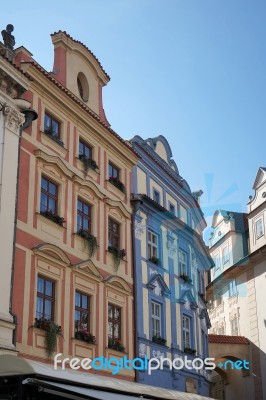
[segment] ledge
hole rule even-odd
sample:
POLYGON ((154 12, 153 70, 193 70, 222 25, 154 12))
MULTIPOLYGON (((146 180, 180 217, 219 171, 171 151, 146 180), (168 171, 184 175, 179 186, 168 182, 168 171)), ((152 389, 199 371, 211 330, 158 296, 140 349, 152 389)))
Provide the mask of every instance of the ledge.
POLYGON ((41 143, 45 145, 46 146, 50 146, 50 147, 54 145, 54 151, 60 154, 61 157, 65 158, 68 152, 68 151, 65 147, 61 145, 55 140, 50 136, 43 131, 39 131, 41 132, 41 143))

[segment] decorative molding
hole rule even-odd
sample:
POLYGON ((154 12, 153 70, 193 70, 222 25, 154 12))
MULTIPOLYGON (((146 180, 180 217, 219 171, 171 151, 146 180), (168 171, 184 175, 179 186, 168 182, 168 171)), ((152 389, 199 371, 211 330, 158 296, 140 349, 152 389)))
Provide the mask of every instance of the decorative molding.
POLYGON ((147 348, 146 344, 143 343, 139 343, 139 357, 145 357, 147 354, 147 348))
POLYGON ((8 96, 14 99, 15 98, 19 98, 26 90, 23 86, 18 83, 15 79, 2 69, 0 69, 0 90, 6 94, 8 96))
POLYGON ((104 280, 104 283, 111 288, 114 289, 118 290, 125 294, 129 295, 132 292, 130 287, 126 281, 122 278, 114 275, 110 275, 109 277, 104 280))
POLYGON ((7 128, 13 132, 15 133, 19 133, 18 132, 19 127, 23 124, 25 120, 25 116, 16 110, 16 109, 9 106, 5 106, 3 112, 5 116, 5 128, 7 128))
POLYGON ((32 250, 35 255, 46 260, 51 261, 60 265, 65 266, 70 266, 70 261, 65 252, 58 247, 52 244, 48 243, 44 243, 36 246, 32 250))
POLYGON ((145 230, 145 226, 146 227, 143 223, 142 225, 141 222, 135 221, 135 237, 138 239, 140 239, 142 236, 145 230))

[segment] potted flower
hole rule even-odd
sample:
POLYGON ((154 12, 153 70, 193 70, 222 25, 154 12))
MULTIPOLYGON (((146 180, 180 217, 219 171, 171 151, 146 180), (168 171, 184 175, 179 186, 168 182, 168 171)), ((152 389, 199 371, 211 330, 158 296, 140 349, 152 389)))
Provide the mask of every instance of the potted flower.
POLYGON ((193 349, 189 347, 185 347, 184 350, 184 352, 190 355, 195 355, 196 353, 196 349, 193 349))
POLYGON ((152 341, 157 344, 164 345, 165 347, 167 340, 160 336, 153 335, 155 336, 152 337, 152 341))
POLYGON ((88 157, 85 154, 81 154, 80 153, 79 158, 82 162, 84 166, 84 171, 87 175, 88 170, 91 169, 95 171, 98 167, 97 163, 92 159, 88 157))
POLYGON ((190 279, 188 275, 184 274, 181 274, 180 276, 186 283, 190 283, 191 284, 192 283, 192 279, 190 279))
POLYGON ((94 344, 96 343, 96 339, 94 335, 92 335, 89 331, 85 330, 82 330, 75 332, 75 337, 76 339, 84 341, 88 343, 92 343, 94 344))
POLYGON ((116 272, 120 264, 121 260, 123 260, 126 255, 126 250, 124 249, 118 249, 117 247, 113 246, 108 246, 108 252, 109 252, 113 255, 114 261, 114 265, 116 272))
POLYGON ((108 348, 109 348, 119 351, 123 352, 125 351, 125 347, 122 344, 121 340, 119 339, 110 339, 109 337, 108 342, 108 348))
POLYGON ((41 211, 40 214, 56 223, 62 227, 65 222, 64 218, 59 216, 60 215, 55 214, 52 210, 44 210, 46 211, 41 211))
POLYGON ((55 351, 56 349, 58 336, 62 336, 62 331, 61 326, 57 325, 53 321, 42 318, 38 319, 39 318, 35 318, 34 327, 37 328, 41 329, 45 331, 45 348, 47 356, 50 359, 55 351))
POLYGON ((92 257, 95 253, 97 249, 98 246, 96 237, 89 233, 89 231, 84 229, 78 229, 80 230, 76 233, 83 238, 85 243, 88 248, 89 252, 89 257, 92 257))
POLYGON ((159 265, 159 258, 158 258, 154 256, 153 256, 149 258, 149 261, 155 264, 155 265, 159 265))
POLYGON ((109 182, 113 184, 116 187, 125 194, 126 192, 125 185, 117 178, 119 177, 110 177, 109 180, 109 182))

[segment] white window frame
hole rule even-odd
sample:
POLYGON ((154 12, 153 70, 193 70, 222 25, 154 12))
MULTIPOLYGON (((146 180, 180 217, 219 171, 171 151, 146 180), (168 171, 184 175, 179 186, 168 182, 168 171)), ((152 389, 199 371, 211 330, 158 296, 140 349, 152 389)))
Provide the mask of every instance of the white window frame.
POLYGON ((191 317, 186 316, 188 315, 183 315, 182 320, 182 329, 183 343, 184 349, 187 348, 191 348, 191 317), (187 321, 187 325, 186 323, 187 321))
POLYGON ((259 219, 255 221, 255 235, 256 239, 257 239, 261 238, 264 234, 264 222, 262 217, 260 218, 259 219), (260 227, 258 230, 258 226, 260 222, 260 227))
POLYGON ((180 275, 184 275, 188 276, 188 264, 187 255, 183 250, 179 250, 179 267, 180 275))
POLYGON ((147 234, 148 238, 147 243, 148 241, 148 259, 155 257, 159 259, 159 250, 158 246, 159 240, 158 235, 152 231, 148 229, 148 233, 147 234), (149 235, 151 235, 151 239, 151 240, 150 241, 149 235), (155 238, 155 243, 152 239, 153 238, 155 238))
POLYGON ((229 299, 230 298, 236 296, 238 294, 237 289, 237 284, 235 279, 232 279, 228 284, 229 299))
POLYGON ((220 270, 220 259, 219 252, 217 253, 213 256, 213 260, 215 264, 214 270, 214 274, 215 273, 220 270))
POLYGON ((158 302, 151 301, 151 312, 152 332, 152 337, 162 337, 162 308, 161 304, 157 303, 158 302))
POLYGON ((228 245, 224 247, 222 251, 223 265, 225 265, 228 261, 229 263, 230 258, 229 253, 229 249, 228 245))
POLYGON ((238 319, 236 315, 234 318, 230 320, 231 334, 233 336, 238 336, 239 334, 239 328, 238 319))
POLYGON ((188 212, 186 208, 181 204, 180 205, 180 220, 187 224, 188 222, 188 212))

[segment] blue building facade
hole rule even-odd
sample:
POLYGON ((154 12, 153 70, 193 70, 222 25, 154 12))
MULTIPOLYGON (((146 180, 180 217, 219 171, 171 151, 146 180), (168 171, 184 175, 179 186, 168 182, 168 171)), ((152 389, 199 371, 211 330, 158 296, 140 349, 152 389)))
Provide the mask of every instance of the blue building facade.
POLYGON ((153 360, 154 371, 137 371, 137 381, 143 383, 175 390, 185 391, 207 396, 209 392, 209 374, 203 369, 192 368, 190 363, 196 358, 205 359, 208 355, 208 338, 207 333, 210 323, 206 307, 204 275, 213 264, 202 238, 202 232, 207 226, 198 202, 201 191, 192 193, 187 183, 180 175, 167 140, 162 136, 145 140, 136 135, 130 142, 140 157, 138 164, 133 170, 133 186, 132 203, 134 207, 134 272, 136 327, 136 357, 146 357, 153 360), (161 370, 158 363, 161 357, 169 359, 164 361, 161 370), (170 363, 177 359, 175 367, 170 363), (181 364, 187 359, 187 366, 181 364))

